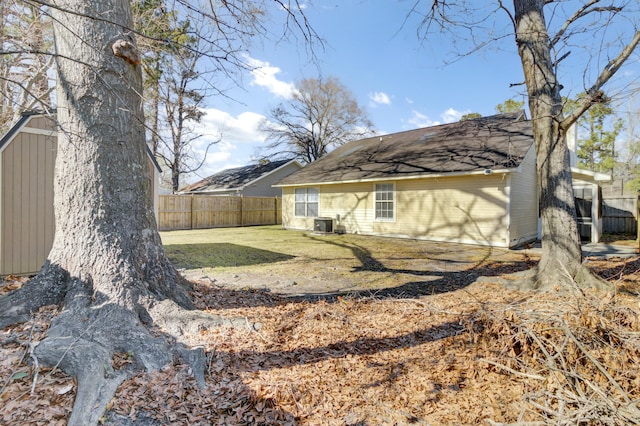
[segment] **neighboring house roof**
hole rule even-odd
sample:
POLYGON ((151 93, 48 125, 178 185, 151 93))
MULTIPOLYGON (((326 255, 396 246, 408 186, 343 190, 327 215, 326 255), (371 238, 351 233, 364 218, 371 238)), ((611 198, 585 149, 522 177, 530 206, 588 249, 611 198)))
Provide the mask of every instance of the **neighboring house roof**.
POLYGON ((298 164, 299 168, 303 166, 295 160, 291 159, 274 161, 235 168, 227 169, 212 175, 200 181, 183 188, 180 192, 211 192, 234 191, 240 191, 246 187, 259 180, 263 179, 280 168, 292 163, 298 164))
POLYGON ((325 156, 279 181, 275 186, 287 186, 305 184, 322 184, 366 181, 452 174, 482 173, 489 169, 494 172, 512 170, 518 167, 533 144, 532 122, 525 120, 524 112, 497 115, 407 131, 349 142, 339 147, 325 156))

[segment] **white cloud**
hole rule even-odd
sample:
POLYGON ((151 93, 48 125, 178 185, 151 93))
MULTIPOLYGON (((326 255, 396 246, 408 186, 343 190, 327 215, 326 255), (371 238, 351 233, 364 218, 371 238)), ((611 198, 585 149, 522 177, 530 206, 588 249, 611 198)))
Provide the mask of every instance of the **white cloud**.
POLYGON ((415 128, 429 127, 435 125, 442 124, 440 122, 432 120, 427 116, 415 110, 412 110, 413 116, 406 121, 415 128))
POLYGON ((213 135, 222 135, 223 140, 238 143, 252 143, 264 141, 264 136, 258 129, 260 122, 265 118, 263 115, 249 111, 240 113, 236 118, 227 112, 213 108, 205 109, 206 114, 202 119, 198 127, 197 131, 204 134, 213 135))
POLYGON ((248 64, 252 67, 251 73, 253 80, 250 84, 266 88, 270 92, 280 97, 286 98, 290 98, 296 89, 294 83, 279 80, 277 76, 281 71, 280 67, 273 66, 268 62, 248 57, 247 60, 248 64))
MULTIPOLYGON (((296 9, 303 10, 307 9, 309 5, 307 2, 300 2, 300 3, 295 6, 297 7, 294 7, 294 11, 296 9)), ((285 2, 281 3, 280 3, 279 7, 284 10, 289 11, 290 11, 292 5, 288 4, 285 2)))
POLYGON ((444 123, 450 123, 459 121, 461 117, 465 114, 471 113, 468 110, 463 112, 458 111, 452 108, 450 108, 441 114, 441 117, 444 123))
POLYGON ((383 92, 374 92, 369 94, 370 99, 374 105, 389 105, 391 104, 391 100, 389 96, 385 93, 383 92))
POLYGON ((209 148, 205 164, 194 176, 190 176, 187 180, 193 182, 224 169, 243 166, 251 163, 253 153, 265 141, 265 135, 259 131, 259 124, 265 117, 257 113, 246 111, 234 117, 227 112, 213 108, 208 108, 205 115, 195 129, 195 132, 203 135, 193 143, 192 147, 194 154, 197 158, 203 158, 207 147, 210 143, 219 139, 217 143, 209 148))
POLYGON ((434 126, 442 124, 446 124, 459 121, 463 115, 471 113, 471 110, 458 111, 453 108, 449 108, 440 114, 441 121, 437 120, 433 120, 428 116, 416 110, 412 111, 412 116, 405 121, 410 125, 410 128, 418 128, 434 126))

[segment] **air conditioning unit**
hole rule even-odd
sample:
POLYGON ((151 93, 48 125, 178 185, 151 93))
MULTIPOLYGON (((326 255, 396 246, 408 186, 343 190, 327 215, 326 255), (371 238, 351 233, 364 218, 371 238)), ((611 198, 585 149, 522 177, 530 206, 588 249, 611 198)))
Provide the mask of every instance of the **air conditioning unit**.
POLYGON ((329 233, 333 232, 333 218, 319 217, 314 219, 314 231, 316 232, 329 233))

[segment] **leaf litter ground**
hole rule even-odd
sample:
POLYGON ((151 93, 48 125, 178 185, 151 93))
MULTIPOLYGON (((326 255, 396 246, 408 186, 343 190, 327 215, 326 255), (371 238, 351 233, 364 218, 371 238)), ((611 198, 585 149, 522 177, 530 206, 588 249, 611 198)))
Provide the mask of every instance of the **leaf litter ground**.
MULTIPOLYGON (((193 279, 193 297, 199 309, 228 316, 240 316, 262 325, 256 332, 225 328, 201 330, 191 343, 204 346, 209 358, 206 390, 199 390, 186 366, 174 364, 159 372, 140 374, 122 383, 104 419, 105 424, 183 425, 295 425, 525 424, 640 424, 640 412, 635 404, 640 398, 640 322, 637 295, 640 289, 640 260, 634 259, 589 260, 593 268, 620 290, 614 296, 541 294, 510 291, 488 279, 471 283, 460 275, 496 276, 532 266, 536 257, 527 256, 499 264, 486 257, 473 265, 437 278, 438 285, 447 291, 417 292, 417 284, 403 287, 403 293, 389 294, 375 287, 366 292, 296 296, 252 288, 237 289, 210 278, 193 279)), ((65 425, 75 396, 76 383, 55 368, 40 368, 30 354, 30 347, 43 337, 56 307, 44 307, 26 323, 4 329, 1 334, 0 359, 1 399, 0 424, 65 425)), ((115 354, 114 368, 127 368, 132 354, 115 354)), ((9 276, 2 288, 2 293, 20 285, 25 279, 9 276)), ((273 278, 274 270, 264 273, 273 278)))

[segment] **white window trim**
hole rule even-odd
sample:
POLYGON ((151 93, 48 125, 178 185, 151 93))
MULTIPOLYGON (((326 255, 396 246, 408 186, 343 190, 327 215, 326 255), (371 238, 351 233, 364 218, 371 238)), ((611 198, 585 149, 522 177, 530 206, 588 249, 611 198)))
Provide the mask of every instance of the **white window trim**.
POLYGON ((386 182, 384 183, 373 183, 373 210, 374 222, 382 222, 395 223, 397 216, 396 208, 397 204, 397 198, 396 183, 391 183, 386 182), (376 205, 377 201, 376 197, 377 191, 376 189, 377 185, 392 185, 393 199, 392 204, 393 202, 393 208, 392 210, 393 218, 376 218, 376 205))
POLYGON ((294 194, 293 192, 294 200, 294 217, 303 218, 308 217, 313 218, 320 217, 320 193, 319 188, 315 187, 302 187, 300 188, 294 188, 294 194), (310 216, 308 213, 308 207, 309 201, 308 196, 308 192, 310 189, 312 190, 316 189, 318 198, 316 203, 318 207, 316 216, 310 216), (296 205, 298 202, 296 199, 296 191, 305 189, 305 199, 304 203, 305 209, 305 215, 298 215, 296 212, 296 205))

